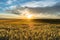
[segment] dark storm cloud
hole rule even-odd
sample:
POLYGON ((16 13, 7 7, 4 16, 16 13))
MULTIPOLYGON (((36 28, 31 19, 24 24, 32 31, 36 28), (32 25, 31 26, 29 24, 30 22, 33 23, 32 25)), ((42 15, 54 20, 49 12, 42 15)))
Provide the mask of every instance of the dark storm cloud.
POLYGON ((21 7, 21 8, 17 8, 16 11, 14 11, 15 9, 13 10, 13 13, 18 14, 22 12, 19 12, 19 11, 22 11, 26 9, 28 9, 30 11, 30 13, 33 13, 33 14, 40 14, 41 12, 42 14, 54 14, 55 16, 56 14, 59 15, 60 14, 60 2, 57 3, 53 6, 50 7, 48 5, 47 7, 21 7), (19 11, 18 11, 19 10, 19 11))
POLYGON ((28 8, 31 12, 32 13, 38 13, 49 14, 59 14, 60 12, 60 1, 59 3, 55 3, 57 4, 51 7, 38 7, 32 8, 28 8))
POLYGON ((60 2, 57 2, 54 6, 50 6, 42 7, 17 7, 16 9, 10 10, 9 9, 10 12, 19 16, 22 16, 20 15, 25 13, 25 12, 29 13, 34 14, 36 18, 60 18, 60 2))

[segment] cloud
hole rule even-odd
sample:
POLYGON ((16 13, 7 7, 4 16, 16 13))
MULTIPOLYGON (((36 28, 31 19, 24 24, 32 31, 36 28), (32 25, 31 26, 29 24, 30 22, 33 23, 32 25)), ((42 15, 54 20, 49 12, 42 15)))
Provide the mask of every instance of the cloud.
POLYGON ((18 0, 14 0, 12 1, 16 1, 18 0))
POLYGON ((14 19, 19 19, 19 16, 14 14, 10 14, 4 13, 0 13, 0 18, 4 18, 11 19, 9 18, 14 19))
POLYGON ((20 9, 19 5, 17 10, 17 5, 13 5, 13 6, 6 7, 7 10, 8 8, 11 12, 13 14, 18 15, 19 18, 24 18, 20 15, 24 13, 26 14, 27 13, 28 13, 35 15, 34 16, 34 18, 47 18, 56 19, 54 18, 59 19, 60 17, 60 2, 52 0, 50 0, 46 1, 48 0, 43 1, 45 0, 41 1, 35 1, 35 0, 31 2, 22 3, 24 4, 20 5, 21 7, 20 9), (11 8, 13 10, 10 10, 11 8), (15 10, 15 8, 16 8, 16 9, 15 10), (25 12, 26 12, 26 13, 25 13, 25 12))
POLYGON ((5 3, 8 4, 12 4, 13 1, 11 0, 9 0, 5 3))
POLYGON ((9 7, 10 9, 14 9, 18 6, 14 5, 9 7))
POLYGON ((0 2, 0 4, 5 4, 2 2, 0 2))
POLYGON ((1 10, 1 6, 0 8, 1 10))
POLYGON ((58 15, 46 14, 41 13, 39 14, 35 14, 35 18, 38 19, 59 19, 60 17, 56 16, 58 15))
POLYGON ((6 7, 5 6, 4 11, 8 10, 12 10, 16 8, 18 6, 16 5, 11 5, 13 6, 6 7))
MULTIPOLYGON (((26 12, 31 13, 29 14, 34 14, 35 18, 47 18, 56 19, 54 18, 59 19, 60 19, 60 2, 57 2, 55 5, 50 7, 51 6, 43 7, 23 7, 19 9, 20 11, 20 13, 26 12), (22 11, 23 12, 21 12, 21 11, 22 11)), ((20 16, 18 12, 17 14, 20 16)))
POLYGON ((45 19, 49 18, 52 19, 59 19, 60 17, 60 10, 54 7, 46 7, 48 8, 44 7, 44 8, 39 7, 35 7, 33 8, 29 7, 25 8, 24 7, 20 8, 16 10, 14 10, 15 12, 12 11, 12 13, 17 15, 22 17, 21 18, 23 18, 23 17, 26 13, 33 14, 34 16, 34 18, 38 18, 45 19), (23 16, 20 16, 22 15, 23 13, 23 16), (57 10, 56 11, 56 9, 57 9, 57 10), (19 10, 19 11, 18 12, 18 10, 19 10))
POLYGON ((29 7, 42 7, 53 6, 57 3, 56 1, 52 1, 48 0, 49 1, 46 0, 44 1, 37 1, 27 2, 21 5, 22 7, 26 7, 24 6, 29 7))
POLYGON ((16 0, 9 0, 5 3, 9 5, 12 4, 12 3, 18 1, 16 0))

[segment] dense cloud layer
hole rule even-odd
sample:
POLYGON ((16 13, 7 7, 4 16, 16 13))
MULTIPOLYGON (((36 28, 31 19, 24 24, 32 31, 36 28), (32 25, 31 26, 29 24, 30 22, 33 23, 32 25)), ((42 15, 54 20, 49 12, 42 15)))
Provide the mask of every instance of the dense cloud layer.
POLYGON ((46 6, 48 7, 20 7, 13 10, 10 10, 10 12, 14 13, 12 14, 16 14, 20 16, 22 16, 20 15, 24 13, 22 12, 31 13, 29 14, 34 14, 35 16, 35 18, 60 18, 60 3, 59 5, 60 2, 56 3, 54 6, 50 7, 46 6))
POLYGON ((23 16, 27 13, 35 15, 34 16, 34 18, 53 18, 51 19, 58 18, 59 20, 60 16, 60 1, 59 0, 55 1, 57 0, 32 0, 34 1, 26 2, 24 3, 19 6, 12 6, 8 7, 6 11, 9 13, 16 15, 18 15, 18 18, 20 15, 22 19, 22 14, 23 16))

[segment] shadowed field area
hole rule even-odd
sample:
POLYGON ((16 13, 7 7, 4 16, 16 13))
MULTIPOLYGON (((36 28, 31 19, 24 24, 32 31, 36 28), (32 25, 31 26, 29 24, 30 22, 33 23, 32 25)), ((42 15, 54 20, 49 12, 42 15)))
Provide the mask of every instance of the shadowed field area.
POLYGON ((60 19, 36 19, 32 20, 28 19, 30 20, 26 19, 16 19, 12 20, 14 19, 10 19, 2 20, 1 18, 0 23, 0 40, 60 40, 60 19))

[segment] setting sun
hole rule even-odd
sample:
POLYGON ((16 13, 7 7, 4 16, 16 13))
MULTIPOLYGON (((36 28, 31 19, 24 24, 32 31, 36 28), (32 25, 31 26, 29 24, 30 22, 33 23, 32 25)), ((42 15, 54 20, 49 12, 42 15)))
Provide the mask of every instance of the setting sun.
POLYGON ((28 14, 27 13, 26 18, 30 19, 34 16, 32 14, 28 14))
POLYGON ((22 17, 25 19, 32 19, 34 17, 32 13, 31 15, 30 11, 29 13, 28 10, 24 10, 24 12, 22 12, 22 17))

